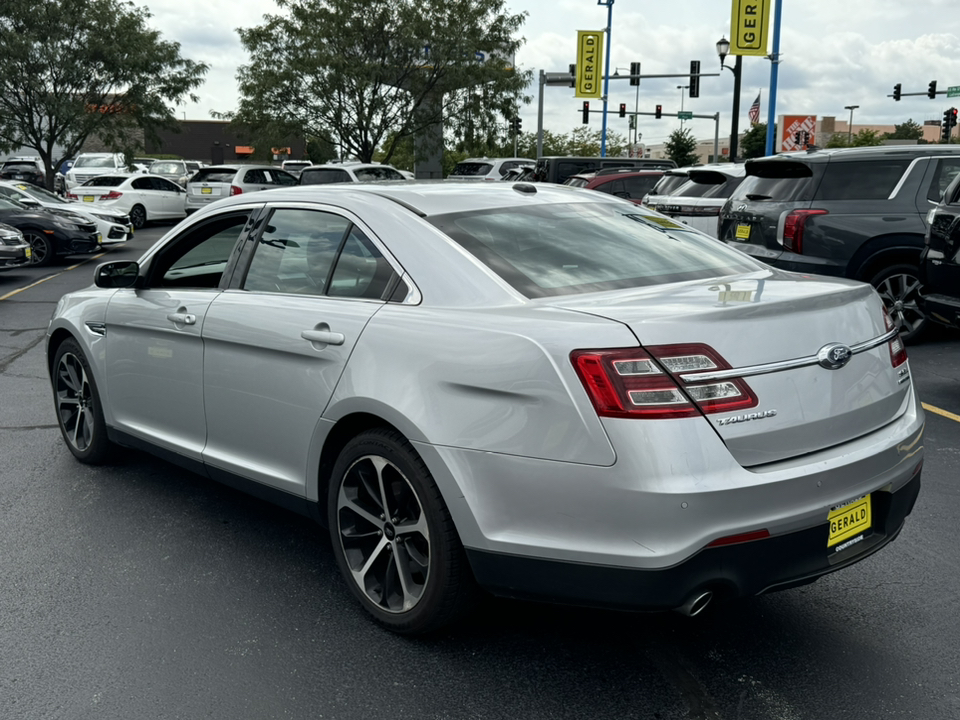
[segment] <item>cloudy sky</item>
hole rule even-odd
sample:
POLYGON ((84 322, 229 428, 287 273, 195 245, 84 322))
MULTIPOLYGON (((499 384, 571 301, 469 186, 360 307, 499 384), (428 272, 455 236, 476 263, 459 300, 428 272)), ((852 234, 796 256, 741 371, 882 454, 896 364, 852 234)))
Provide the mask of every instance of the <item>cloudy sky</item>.
MULTIPOLYGON (((897 103, 887 96, 898 81, 905 92, 926 92, 928 81, 936 79, 940 89, 960 84, 960 6, 951 0, 784 0, 777 113, 848 117, 847 105, 858 105, 853 123, 885 124, 941 118, 943 110, 960 99, 908 97, 897 103)), ((703 72, 719 72, 715 43, 730 31, 730 0, 616 0, 613 9, 611 72, 618 66, 627 74, 631 62, 641 61, 643 74, 688 72, 690 60, 701 60, 703 72)), ((177 108, 189 119, 209 119, 211 110, 226 111, 236 108, 236 67, 247 60, 234 29, 256 25, 277 8, 271 0, 205 0, 196 4, 176 0, 134 0, 152 12, 152 25, 182 45, 182 55, 211 65, 205 84, 197 91, 201 101, 177 108)), ((509 10, 528 14, 522 33, 526 42, 516 58, 518 66, 535 71, 564 72, 576 58, 576 30, 603 30, 608 9, 592 0, 508 0, 509 10)), ((733 73, 724 70, 721 76, 701 78, 700 98, 684 100, 684 109, 707 115, 721 113, 721 136, 728 134, 732 107, 733 73)), ((544 128, 565 134, 581 123, 580 102, 570 88, 546 87, 544 128)), ((771 62, 762 58, 744 57, 740 128, 747 124, 746 112, 758 92, 762 92, 762 119, 766 119, 771 62)), ((680 79, 648 79, 641 82, 638 109, 650 112, 661 103, 665 116, 680 110, 680 79)), ((610 83, 610 128, 626 136, 628 122, 614 114, 621 101, 633 110, 637 91, 624 80, 610 83)), ((662 143, 679 124, 674 118, 641 118, 643 142, 662 143)), ((534 102, 520 110, 524 131, 536 130, 538 85, 529 88, 534 102)), ((713 138, 713 120, 694 120, 689 126, 702 139, 713 138)), ((600 127, 600 116, 591 116, 591 126, 600 127)))

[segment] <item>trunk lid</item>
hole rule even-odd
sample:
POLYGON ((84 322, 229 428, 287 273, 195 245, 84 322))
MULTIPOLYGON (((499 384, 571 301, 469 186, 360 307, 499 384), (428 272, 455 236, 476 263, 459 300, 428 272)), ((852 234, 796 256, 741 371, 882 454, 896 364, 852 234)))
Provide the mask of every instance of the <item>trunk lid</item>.
POLYGON ((626 323, 644 347, 700 343, 714 350, 732 368, 745 371, 742 379, 759 400, 748 410, 704 415, 742 466, 756 466, 810 453, 860 437, 890 422, 903 413, 910 387, 907 363, 894 368, 888 341, 876 342, 887 333, 881 301, 869 285, 849 281, 798 276, 771 270, 718 279, 618 292, 555 298, 549 304, 626 323), (854 350, 847 363, 838 369, 827 369, 816 362, 819 351, 836 342, 854 350), (778 371, 758 371, 757 366, 800 360, 806 361, 778 371))

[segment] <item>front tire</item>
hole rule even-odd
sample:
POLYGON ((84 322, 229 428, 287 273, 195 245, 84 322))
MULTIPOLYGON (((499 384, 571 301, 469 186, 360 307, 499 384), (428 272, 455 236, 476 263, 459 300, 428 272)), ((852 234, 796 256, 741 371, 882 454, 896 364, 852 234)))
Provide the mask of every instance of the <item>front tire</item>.
POLYGON ((130 213, 131 224, 138 230, 144 227, 147 221, 147 214, 145 208, 139 204, 132 207, 130 213))
POLYGON ((79 461, 89 464, 99 464, 106 460, 111 444, 107 437, 106 428, 98 391, 88 362, 83 351, 75 340, 67 339, 59 346, 54 358, 52 380, 54 399, 60 430, 69 450, 79 461))
POLYGON ((909 344, 919 341, 929 325, 929 321, 918 305, 921 286, 917 267, 909 264, 900 264, 885 268, 875 275, 870 281, 879 294, 891 318, 900 330, 900 335, 904 342, 909 344))
POLYGON ((468 562, 446 505, 425 464, 407 440, 395 430, 383 428, 363 432, 346 444, 333 468, 328 498, 328 516, 332 542, 338 565, 352 593, 379 623, 399 634, 414 635, 434 631, 459 619, 471 608, 478 592, 468 562))
POLYGON ((31 247, 31 265, 38 267, 50 265, 53 261, 55 256, 55 252, 53 244, 49 238, 44 234, 40 232, 32 230, 28 230, 23 233, 24 239, 31 247))

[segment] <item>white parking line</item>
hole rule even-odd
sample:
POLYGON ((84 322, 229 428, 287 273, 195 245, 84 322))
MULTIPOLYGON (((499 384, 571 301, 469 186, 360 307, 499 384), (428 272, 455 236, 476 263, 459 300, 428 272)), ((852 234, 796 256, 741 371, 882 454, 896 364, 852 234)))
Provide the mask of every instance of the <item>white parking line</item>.
POLYGON ((100 258, 108 253, 103 252, 87 258, 80 262, 68 267, 61 271, 49 276, 40 279, 28 285, 10 292, 0 297, 1 302, 22 292, 79 267, 90 261, 100 258))
POLYGON ((955 414, 932 405, 925 403, 921 403, 925 410, 944 417, 954 421, 960 423, 960 415, 955 414))

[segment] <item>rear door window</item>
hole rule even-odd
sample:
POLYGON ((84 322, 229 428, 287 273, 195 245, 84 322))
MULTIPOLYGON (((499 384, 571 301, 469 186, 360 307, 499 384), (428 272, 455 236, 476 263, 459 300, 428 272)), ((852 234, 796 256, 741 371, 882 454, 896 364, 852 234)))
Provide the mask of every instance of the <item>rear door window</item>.
POLYGON ((960 174, 960 158, 943 158, 936 161, 936 165, 933 178, 927 193, 927 198, 934 203, 939 203, 946 189, 957 175, 960 174))
POLYGON ((624 178, 622 180, 625 190, 630 198, 640 199, 651 190, 660 178, 654 175, 652 176, 639 176, 624 178))
POLYGON ((878 200, 888 199, 912 160, 906 158, 894 160, 841 162, 833 161, 827 164, 823 177, 813 201, 878 200))

